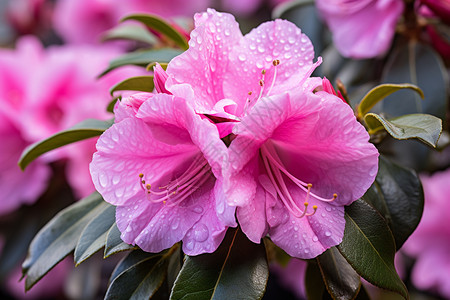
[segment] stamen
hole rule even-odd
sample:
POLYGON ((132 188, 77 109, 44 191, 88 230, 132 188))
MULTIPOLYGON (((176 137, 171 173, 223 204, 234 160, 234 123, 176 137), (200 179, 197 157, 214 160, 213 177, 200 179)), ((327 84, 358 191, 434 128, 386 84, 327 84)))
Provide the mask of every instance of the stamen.
POLYGON ((333 194, 333 197, 328 199, 319 196, 311 192, 312 187, 311 183, 306 184, 289 173, 283 165, 275 150, 271 144, 264 144, 261 148, 261 156, 269 178, 275 188, 277 194, 287 209, 296 217, 301 218, 305 216, 311 216, 315 214, 318 208, 317 204, 313 206, 313 212, 309 213, 307 211, 310 198, 320 201, 331 202, 337 198, 337 194, 333 194), (305 191, 306 193, 303 210, 298 206, 296 202, 292 197, 288 189, 284 180, 283 175, 290 179, 295 185, 305 191))
POLYGON ((145 184, 144 174, 139 174, 141 187, 146 193, 147 199, 153 203, 164 203, 165 205, 167 201, 169 206, 174 206, 179 204, 199 188, 211 177, 210 173, 211 169, 208 163, 201 157, 195 159, 181 176, 169 181, 167 185, 156 188, 152 190, 152 184, 145 184))
POLYGON ((281 62, 277 59, 278 60, 273 60, 272 65, 273 63, 274 69, 274 71, 271 85, 267 93, 267 97, 269 95, 275 83, 277 74, 277 67, 280 63, 281 62))

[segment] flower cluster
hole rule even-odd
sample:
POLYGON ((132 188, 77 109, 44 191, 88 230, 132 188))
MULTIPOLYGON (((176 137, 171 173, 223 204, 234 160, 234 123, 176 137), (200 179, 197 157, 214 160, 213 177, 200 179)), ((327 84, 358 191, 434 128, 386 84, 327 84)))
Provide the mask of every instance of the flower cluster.
POLYGON ((377 174, 378 154, 363 126, 355 119, 352 109, 331 91, 329 86, 311 75, 321 59, 313 64, 314 52, 310 39, 291 23, 281 20, 266 22, 243 37, 233 16, 210 9, 195 16, 195 28, 191 33, 188 50, 171 61, 165 73, 159 66, 155 71, 156 93, 139 93, 124 99, 115 106, 116 123, 100 137, 90 168, 95 186, 107 202, 117 206, 116 221, 125 242, 139 245, 143 250, 155 252, 165 249, 182 240, 185 254, 192 255, 215 251, 222 240, 227 228, 239 226, 251 241, 258 243, 268 234, 272 241, 294 257, 311 259, 342 240, 344 228, 344 207, 363 195, 377 174))

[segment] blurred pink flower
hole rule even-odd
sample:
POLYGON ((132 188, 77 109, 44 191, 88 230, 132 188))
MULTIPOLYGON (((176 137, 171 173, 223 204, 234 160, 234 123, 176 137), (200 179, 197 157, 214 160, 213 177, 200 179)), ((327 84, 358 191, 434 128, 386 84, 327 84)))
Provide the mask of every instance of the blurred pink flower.
MULTIPOLYGON (((42 160, 38 160, 30 164, 24 172, 21 171, 17 164, 21 153, 29 143, 23 136, 22 133, 15 123, 11 121, 9 117, 4 114, 0 111, 0 200, 0 215, 6 214, 11 212, 18 208, 23 204, 31 204, 35 202, 47 188, 48 181, 50 174, 50 169, 42 160)), ((3 104, 7 98, 0 97, 0 100, 3 104)))
MULTIPOLYGON (((22 149, 17 149, 17 159, 23 149, 27 144, 44 139, 55 133, 68 128, 88 118, 109 119, 113 116, 105 111, 111 97, 108 92, 110 87, 121 80, 139 72, 131 67, 115 71, 97 80, 96 76, 107 67, 109 60, 119 55, 118 51, 108 47, 76 46, 55 46, 45 49, 35 38, 25 37, 19 40, 15 50, 0 50, 0 98, 4 98, 0 110, 3 114, 9 118, 23 139, 22 149)), ((61 158, 68 158, 67 168, 68 180, 79 197, 84 196, 95 190, 90 178, 88 166, 95 148, 95 140, 88 140, 56 150, 44 156, 46 161, 52 161, 61 158)), ((22 184, 29 184, 27 179, 22 184)), ((16 159, 13 164, 18 164, 16 159)))
MULTIPOLYGON (((261 7, 264 2, 263 0, 248 0, 244 1, 240 0, 221 0, 221 4, 222 8, 226 11, 234 14, 243 16, 250 15, 254 13, 261 7)), ((273 7, 279 4, 286 2, 291 0, 271 0, 269 4, 273 7)))
POLYGON ((429 9, 430 10, 444 22, 448 24, 450 24, 450 0, 416 0, 420 3, 419 4, 423 5, 429 9))
POLYGON ((183 241, 183 250, 186 254, 193 255, 215 251, 223 238, 227 228, 218 220, 215 209, 216 198, 221 196, 221 165, 226 153, 226 146, 220 139, 216 127, 209 120, 200 118, 182 98, 166 94, 147 94, 147 99, 139 104, 146 94, 141 93, 135 98, 116 104, 115 112, 122 117, 99 138, 97 145, 97 151, 90 166, 91 174, 96 188, 107 202, 117 206, 116 215, 116 222, 125 242, 137 245, 146 251, 157 252, 169 248, 178 241, 183 241))
POLYGON ((64 41, 71 43, 98 44, 102 33, 116 26, 121 18, 132 13, 150 13, 160 15, 164 17, 190 16, 196 11, 205 9, 209 4, 211 0, 200 0, 192 1, 188 4, 183 0, 168 0, 164 1, 152 0, 129 0, 125 1, 121 0, 59 0, 56 4, 53 21, 55 30, 60 34, 64 41))
POLYGON ((450 168, 445 171, 436 173, 431 176, 421 176, 425 197, 424 213, 417 229, 409 238, 402 248, 405 253, 416 259, 411 278, 415 286, 421 289, 434 291, 446 298, 450 298, 450 280, 448 274, 450 274, 450 222, 448 221, 450 217, 450 168))
POLYGON ((277 264, 272 264, 271 269, 279 276, 279 283, 285 288, 291 291, 300 299, 306 299, 305 279, 306 271, 308 264, 305 260, 298 259, 292 257, 286 266, 281 266, 277 264))
POLYGON ((368 142, 369 137, 366 131, 356 120, 350 107, 337 97, 325 92, 312 93, 315 87, 322 86, 322 79, 309 77, 319 62, 313 64, 314 51, 310 40, 292 23, 282 20, 266 22, 243 37, 233 16, 210 9, 205 13, 195 15, 195 29, 191 32, 190 47, 187 51, 171 61, 167 69, 168 77, 166 87, 171 93, 188 99, 198 113, 216 116, 232 121, 229 130, 233 133, 229 150, 230 162, 225 166, 224 175, 225 203, 218 203, 217 211, 222 221, 226 224, 234 212, 233 207, 237 207, 237 217, 242 230, 252 241, 258 243, 268 233, 273 241, 290 255, 301 258, 315 257, 326 249, 339 243, 342 239, 344 227, 344 205, 348 205, 362 195, 373 181, 377 171, 378 153, 375 147, 368 142), (314 206, 308 210, 303 203, 310 200, 314 206), (337 200, 332 196, 338 192, 337 200), (291 199, 301 199, 300 203, 291 199))
POLYGON ((395 31, 396 24, 404 9, 404 4, 402 0, 317 0, 316 4, 319 11, 332 33, 334 43, 339 52, 345 57, 358 58, 370 58, 382 55, 390 48, 395 31))
POLYGON ((6 10, 6 15, 11 25, 20 35, 27 34, 43 34, 50 29, 51 25, 52 10, 53 8, 51 2, 47 0, 9 0, 6 10))

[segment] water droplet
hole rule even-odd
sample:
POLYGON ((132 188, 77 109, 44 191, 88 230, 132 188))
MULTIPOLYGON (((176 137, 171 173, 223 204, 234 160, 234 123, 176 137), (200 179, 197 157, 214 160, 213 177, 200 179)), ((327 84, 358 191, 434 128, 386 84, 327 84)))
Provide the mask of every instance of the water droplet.
POLYGON ((309 249, 305 249, 304 252, 306 254, 307 254, 311 251, 309 249))
POLYGON ((326 211, 331 212, 331 207, 327 206, 326 207, 326 211))
POLYGON ((128 233, 132 231, 131 227, 129 225, 126 229, 127 234, 128 233))
POLYGON ((325 236, 330 237, 331 236, 331 232, 327 231, 325 232, 325 236))
POLYGON ((211 33, 215 33, 216 32, 216 28, 214 24, 210 22, 208 22, 209 26, 209 29, 211 33))
POLYGON ((178 228, 180 221, 180 220, 181 219, 177 218, 174 220, 173 221, 171 226, 172 230, 176 230, 178 228))
POLYGON ((318 241, 318 237, 317 236, 313 236, 312 240, 314 241, 312 242, 317 242, 318 241))
POLYGON ((250 50, 255 50, 256 48, 257 47, 253 44, 250 44, 249 46, 250 50))
POLYGON ((217 203, 216 210, 217 208, 217 213, 219 214, 223 214, 223 213, 225 209, 225 205, 224 201, 220 201, 217 203))
POLYGON ((226 35, 224 36, 229 36, 230 34, 230 30, 229 29, 225 29, 224 34, 226 35))
POLYGON ((108 177, 104 174, 100 174, 99 177, 99 181, 100 185, 104 188, 107 186, 108 182, 108 177))
POLYGON ((135 205, 134 208, 134 210, 137 210, 139 206, 137 205, 135 205))
POLYGON ((198 36, 197 36, 196 40, 198 44, 201 44, 203 40, 202 36, 200 35, 198 36))
POLYGON ((239 60, 243 62, 244 60, 245 62, 246 58, 245 54, 239 54, 238 59, 239 57, 239 60))
POLYGON ((124 189, 122 188, 117 188, 115 191, 115 196, 118 197, 122 197, 124 193, 124 189))
POLYGON ((113 130, 111 134, 111 139, 116 142, 120 141, 119 140, 119 137, 113 130))
POLYGON ((284 54, 284 58, 287 59, 291 58, 292 56, 292 54, 288 52, 287 52, 284 54))
POLYGON ((200 214, 203 212, 203 208, 201 206, 197 206, 192 209, 193 211, 194 212, 200 214))
POLYGON ((298 231, 299 227, 298 229, 298 226, 294 226, 294 231, 298 231))
POLYGON ((288 41, 290 44, 294 44, 295 42, 295 38, 292 36, 291 35, 288 39, 288 41))
POLYGON ((187 250, 192 251, 194 247, 194 245, 193 241, 190 241, 186 243, 185 246, 187 250))
POLYGON ((323 211, 321 215, 322 217, 326 217, 326 215, 323 211))
POLYGON ((259 62, 256 62, 257 69, 258 68, 263 68, 263 64, 262 63, 258 61, 259 62))
POLYGON ((195 224, 193 228, 194 238, 197 242, 204 242, 209 236, 209 231, 206 225, 204 224, 195 224))
POLYGON ((264 46, 260 45, 259 44, 257 48, 258 52, 263 53, 265 50, 264 46))
POLYGON ((120 181, 120 176, 118 175, 114 175, 112 181, 113 184, 115 185, 119 183, 120 181))

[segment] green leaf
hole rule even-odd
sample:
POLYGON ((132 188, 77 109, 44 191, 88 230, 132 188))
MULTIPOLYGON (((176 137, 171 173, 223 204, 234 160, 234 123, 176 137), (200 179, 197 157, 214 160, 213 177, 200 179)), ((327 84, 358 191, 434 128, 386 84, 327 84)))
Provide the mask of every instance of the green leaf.
POLYGON ((414 85, 410 84, 383 84, 378 86, 377 86, 370 90, 363 98, 358 106, 357 113, 359 118, 363 118, 365 114, 369 112, 375 105, 389 95, 399 90, 404 89, 410 89, 416 91, 420 95, 423 100, 424 94, 420 88, 414 85))
POLYGON ((137 300, 144 299, 149 299, 156 292, 163 282, 166 277, 170 257, 173 253, 173 249, 157 254, 146 253, 140 250, 136 250, 132 252, 122 261, 118 265, 112 274, 111 281, 105 296, 105 300, 114 299, 133 299, 137 300))
POLYGON ((397 251, 417 227, 422 216, 424 201, 424 196, 422 186, 417 174, 414 170, 408 169, 391 162, 383 156, 380 156, 379 166, 379 170, 374 184, 362 198, 378 210, 384 217, 394 235, 397 251))
POLYGON ((115 206, 110 205, 108 204, 87 224, 80 237, 75 249, 74 255, 74 259, 76 266, 83 262, 105 246, 106 242, 107 235, 111 227, 115 222, 115 206))
POLYGON ((382 216, 373 208, 368 204, 362 200, 358 200, 346 208, 345 217, 346 222, 344 235, 342 243, 337 248, 350 264, 356 272, 369 282, 379 287, 393 291, 408 299, 408 291, 396 272, 394 265, 394 259, 396 248, 394 239, 388 226, 382 216))
POLYGON ((58 213, 54 218, 41 229, 30 244, 28 255, 22 266, 24 275, 26 275, 25 287, 27 291, 46 274, 50 270, 64 258, 73 251, 81 234, 88 223, 93 218, 108 205, 97 192, 96 192, 72 205, 58 213))
POLYGON ((79 123, 68 129, 55 134, 44 140, 35 143, 27 147, 23 152, 18 163, 21 169, 24 170, 27 166, 31 162, 41 155, 45 153, 65 145, 100 135, 113 124, 112 120, 108 121, 104 121, 93 119, 88 119, 79 123))
POLYGON ((361 284, 360 277, 346 260, 335 247, 332 247, 316 258, 324 281, 328 292, 335 299, 354 299, 360 290, 361 284))
POLYGON ((388 120, 379 115, 372 113, 365 114, 364 120, 369 128, 369 133, 374 133, 382 129, 384 129, 393 137, 400 140, 403 140, 415 138, 430 146, 435 148, 442 130, 442 120, 431 115, 423 114, 416 114, 406 115, 388 120))
POLYGON ((146 29, 141 26, 133 24, 122 24, 118 26, 107 31, 103 34, 102 39, 104 41, 122 39, 137 41, 145 43, 152 45, 157 43, 156 38, 146 29))
POLYGON ((325 284, 322 277, 320 269, 316 263, 310 260, 307 267, 305 277, 305 287, 306 295, 308 300, 322 300, 328 298, 332 299, 327 292, 325 284))
POLYGON ((144 67, 153 62, 159 62, 168 63, 173 58, 178 55, 182 53, 183 51, 177 49, 169 48, 162 48, 160 49, 156 49, 136 51, 131 53, 125 54, 115 59, 110 62, 108 68, 102 73, 97 77, 101 77, 113 70, 119 67, 127 65, 135 65, 144 67))
POLYGON ((274 10, 272 12, 272 19, 275 19, 282 18, 283 15, 292 10, 305 5, 314 5, 314 0, 296 0, 294 1, 289 1, 276 6, 274 10))
POLYGON ((124 90, 142 91, 145 92, 152 92, 154 88, 154 83, 152 74, 147 76, 139 76, 128 78, 125 80, 120 82, 113 86, 110 90, 110 93, 112 96, 115 91, 124 90))
POLYGON ((195 256, 187 256, 173 287, 170 299, 181 299, 185 300, 192 299, 198 300, 209 299, 261 299, 265 291, 268 278, 268 266, 264 244, 255 244, 249 241, 240 229, 235 229, 229 228, 224 240, 219 247, 214 253, 195 256))
POLYGON ((134 20, 142 23, 152 29, 164 35, 168 38, 175 42, 175 44, 179 46, 182 50, 187 50, 189 47, 187 40, 181 33, 163 19, 155 15, 145 14, 136 14, 125 17, 122 21, 130 20, 134 20))
POLYGON ((104 258, 106 258, 116 253, 128 250, 135 249, 136 247, 123 242, 121 238, 121 233, 117 227, 116 223, 114 223, 109 230, 107 235, 105 249, 104 254, 104 258))
POLYGON ((445 120, 445 115, 449 88, 446 68, 440 56, 428 45, 412 40, 406 43, 400 39, 397 44, 393 47, 393 52, 390 56, 383 71, 382 82, 389 83, 400 83, 409 82, 421 88, 425 97, 425 101, 422 101, 418 95, 406 90, 399 91, 393 95, 387 97, 382 104, 382 111, 390 116, 394 117, 401 116, 405 114, 420 113, 431 114, 445 120))

